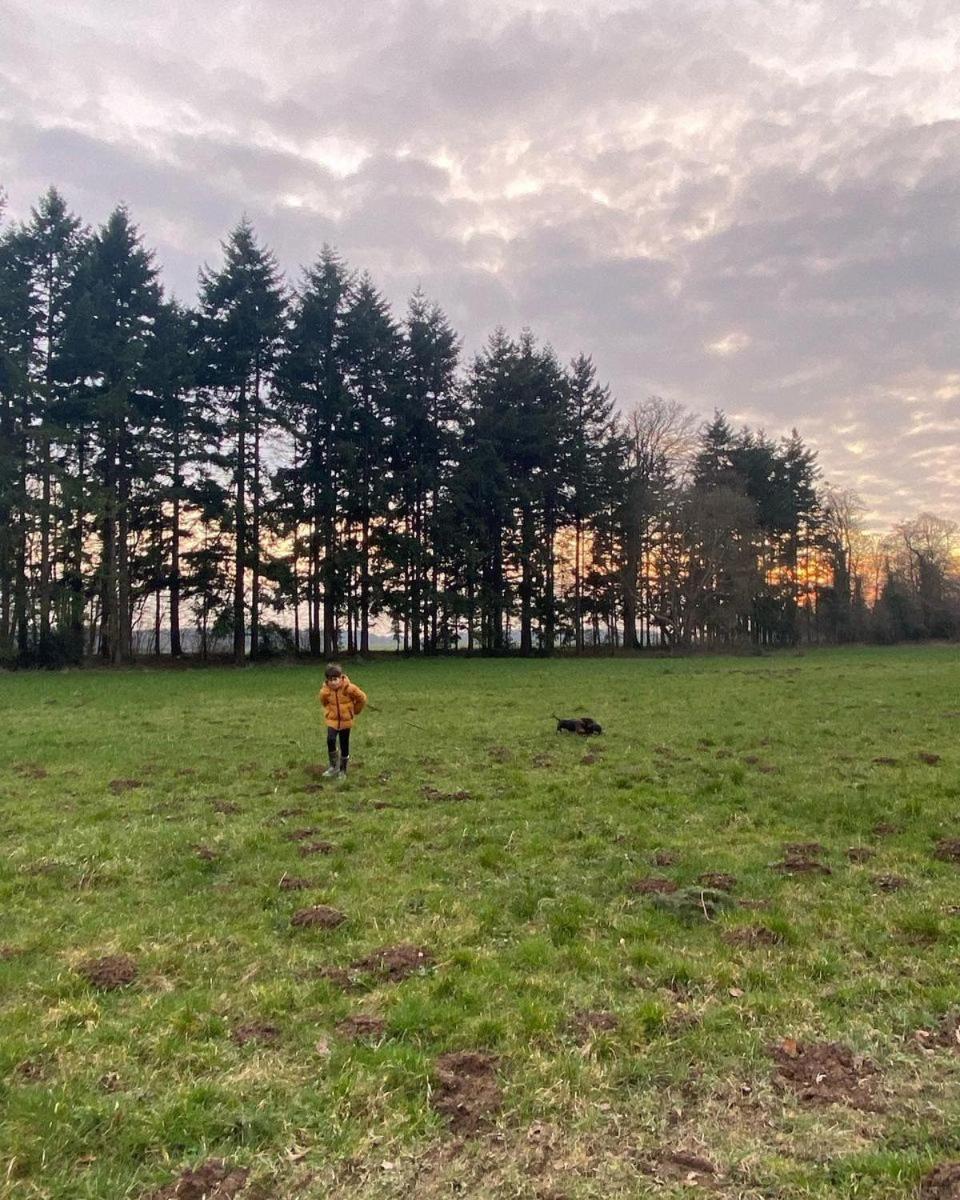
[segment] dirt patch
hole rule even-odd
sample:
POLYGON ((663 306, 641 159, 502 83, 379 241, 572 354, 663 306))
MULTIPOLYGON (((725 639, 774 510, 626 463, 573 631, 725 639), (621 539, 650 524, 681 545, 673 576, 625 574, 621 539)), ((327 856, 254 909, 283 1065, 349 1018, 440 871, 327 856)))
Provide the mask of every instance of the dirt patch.
POLYGON ((301 909, 294 913, 291 919, 291 925, 300 928, 316 927, 330 929, 338 927, 346 920, 346 915, 334 908, 326 905, 317 905, 301 909))
POLYGON ((870 1060, 856 1055, 847 1047, 838 1043, 800 1043, 788 1037, 769 1049, 775 1062, 778 1078, 794 1092, 802 1102, 818 1105, 839 1103, 867 1111, 879 1110, 874 1086, 878 1080, 877 1069, 870 1060))
POLYGON ((22 955, 24 952, 22 948, 6 945, 0 945, 0 961, 9 961, 22 955))
POLYGON ((655 866, 666 867, 676 865, 679 856, 674 852, 666 850, 659 850, 654 853, 652 860, 655 866))
POLYGON ((200 844, 195 847, 196 857, 200 860, 206 862, 215 862, 219 860, 219 855, 216 850, 204 844, 200 844))
POLYGON ((32 1059, 26 1059, 17 1064, 14 1070, 14 1076, 19 1080, 25 1082, 36 1082, 42 1080, 46 1074, 46 1069, 44 1064, 38 1060, 32 1059))
POLYGON ((131 956, 121 954, 88 959, 79 964, 77 971, 90 985, 102 990, 114 990, 129 985, 136 979, 138 972, 137 964, 131 956))
POLYGON ((475 1133, 484 1127, 502 1106, 502 1093, 495 1076, 497 1061, 492 1055, 475 1051, 445 1053, 436 1062, 436 1084, 431 1097, 432 1108, 446 1118, 451 1131, 463 1134, 475 1133))
POLYGON ((314 886, 313 881, 305 878, 284 875, 280 881, 279 886, 281 891, 306 890, 314 886))
POLYGON ((899 759, 888 756, 879 756, 872 759, 873 764, 877 765, 893 767, 899 765, 899 759))
POLYGON ((960 1014, 956 1013, 946 1014, 934 1030, 918 1029, 913 1036, 917 1045, 924 1049, 930 1050, 939 1049, 948 1049, 960 1056, 960 1014))
POLYGON ((277 815, 282 818, 288 818, 305 814, 308 810, 302 806, 286 807, 279 810, 277 815))
POLYGON ((847 848, 845 853, 848 860, 853 863, 863 863, 870 860, 876 856, 876 851, 870 848, 861 846, 847 848))
POLYGON ((772 863, 770 868, 782 874, 795 874, 814 873, 828 876, 832 874, 831 868, 815 859, 799 854, 787 854, 782 861, 772 863))
POLYGON ((924 764, 933 766, 939 764, 941 760, 941 756, 939 754, 923 751, 917 752, 917 759, 924 764))
POLYGON ((647 895, 652 894, 664 894, 675 893, 678 889, 678 885, 673 881, 665 877, 651 876, 634 879, 628 885, 628 891, 635 894, 647 895))
POLYGON ((698 882, 707 887, 723 891, 731 892, 735 889, 737 882, 737 878, 731 874, 720 872, 707 872, 698 876, 698 882))
POLYGON ((233 1200, 245 1187, 249 1173, 247 1169, 235 1167, 217 1159, 210 1159, 193 1169, 185 1169, 174 1182, 163 1188, 146 1194, 142 1200, 233 1200))
POLYGON ((213 810, 218 813, 226 815, 236 815, 242 812, 241 806, 231 801, 216 801, 213 805, 213 810))
POLYGON ((251 1042, 262 1044, 272 1044, 278 1041, 280 1037, 280 1031, 278 1027, 270 1023, 258 1022, 246 1022, 234 1027, 230 1036, 232 1041, 239 1046, 243 1046, 251 1042))
POLYGON ((39 781, 48 778, 49 773, 44 767, 39 764, 31 762, 16 763, 12 768, 13 772, 22 778, 39 781))
POLYGON ((115 795, 119 795, 144 786, 144 781, 139 779, 129 778, 118 778, 110 781, 107 786, 110 792, 115 795))
POLYGON ((371 806, 376 811, 382 811, 388 809, 395 809, 400 807, 399 805, 393 802, 380 800, 382 801, 374 801, 371 806))
POLYGON ((343 1020, 336 1025, 336 1032, 343 1038, 353 1041, 370 1039, 375 1040, 383 1037, 386 1030, 386 1023, 384 1019, 366 1014, 357 1014, 343 1020))
POLYGON ((581 756, 580 763, 583 765, 593 765, 602 761, 600 753, 589 753, 581 756))
POLYGON ((681 1180, 692 1185, 705 1185, 709 1187, 716 1173, 716 1169, 708 1160, 697 1154, 681 1150, 663 1149, 644 1155, 639 1167, 644 1173, 664 1182, 681 1180))
POLYGON ((751 948, 778 945, 784 940, 781 934, 764 926, 747 926, 725 932, 723 936, 724 941, 731 945, 751 948))
POLYGON ((960 1161, 940 1163, 929 1172, 921 1179, 919 1193, 920 1200, 960 1200, 960 1161))
POLYGON ((302 841, 312 837, 317 833, 317 830, 312 828, 304 828, 292 831, 283 835, 283 839, 287 841, 302 841))
POLYGON ((570 1030, 582 1040, 587 1040, 594 1034, 600 1032, 611 1032, 617 1030, 620 1025, 620 1018, 614 1013, 602 1010, 581 1010, 575 1013, 569 1024, 570 1030))
POLYGON ((466 801, 472 799, 472 794, 468 791, 462 789, 451 792, 446 792, 428 785, 421 788, 421 794, 427 799, 434 802, 451 801, 466 801))
POLYGON ((320 979, 325 981, 345 992, 362 990, 362 984, 356 972, 343 968, 331 966, 323 966, 310 971, 307 977, 320 979))
POLYGON ((872 876, 870 882, 877 889, 881 891, 890 893, 898 891, 910 886, 910 881, 906 878, 902 876, 894 874, 881 874, 872 876))
POLYGON ((324 840, 306 842, 301 844, 299 850, 300 857, 307 857, 315 855, 328 855, 332 853, 335 848, 333 844, 324 840))
POLYGON ((500 745, 489 748, 488 755, 492 761, 503 764, 511 761, 513 756, 510 748, 500 745))
POLYGON ((960 863, 960 838, 941 838, 937 843, 934 852, 934 857, 942 861, 960 863))
POLYGON ((885 821, 877 822, 873 827, 871 831, 874 836, 879 837, 884 837, 894 835, 902 832, 901 826, 885 821))
POLYGON ((533 766, 539 769, 544 769, 551 768, 554 764, 555 760, 546 754, 538 754, 533 756, 531 761, 533 766))
POLYGON ((410 944, 398 944, 377 949, 364 958, 352 964, 352 970, 375 974, 392 982, 399 982, 421 969, 433 965, 434 957, 428 949, 410 944))
POLYGON ((818 842, 799 842, 795 843, 785 843, 783 847, 785 857, 819 858, 824 855, 826 851, 823 845, 818 842))

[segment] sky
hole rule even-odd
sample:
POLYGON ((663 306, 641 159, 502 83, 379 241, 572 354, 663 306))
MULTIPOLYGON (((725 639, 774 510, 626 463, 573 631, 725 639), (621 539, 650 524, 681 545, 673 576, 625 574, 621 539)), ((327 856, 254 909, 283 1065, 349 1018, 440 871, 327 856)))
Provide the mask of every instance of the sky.
POLYGON ((222 237, 245 214, 293 281, 327 242, 372 275, 400 315, 418 284, 446 311, 472 355, 495 327, 530 328, 565 359, 586 351, 624 411, 651 394, 678 400, 706 418, 716 409, 777 437, 795 427, 818 450, 826 481, 860 491, 876 528, 927 511, 960 520, 960 7, 955 0, 548 0, 535 4, 518 0, 171 0, 133 5, 127 0, 0 0, 0 182, 8 194, 8 217, 22 218, 51 183, 90 224, 124 201, 162 265, 165 284, 185 302, 195 298, 198 267, 219 264, 222 237))

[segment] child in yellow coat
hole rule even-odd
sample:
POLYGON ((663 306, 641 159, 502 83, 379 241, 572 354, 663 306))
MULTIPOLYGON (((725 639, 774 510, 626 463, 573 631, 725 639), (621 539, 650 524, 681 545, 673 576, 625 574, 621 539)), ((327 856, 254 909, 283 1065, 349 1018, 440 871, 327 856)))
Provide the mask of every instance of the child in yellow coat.
POLYGON ((354 721, 366 705, 367 698, 364 692, 350 681, 337 663, 329 663, 325 670, 325 683, 319 694, 327 730, 327 744, 329 767, 323 774, 329 778, 344 778, 348 772, 350 732, 354 721), (337 745, 339 740, 339 756, 337 745))

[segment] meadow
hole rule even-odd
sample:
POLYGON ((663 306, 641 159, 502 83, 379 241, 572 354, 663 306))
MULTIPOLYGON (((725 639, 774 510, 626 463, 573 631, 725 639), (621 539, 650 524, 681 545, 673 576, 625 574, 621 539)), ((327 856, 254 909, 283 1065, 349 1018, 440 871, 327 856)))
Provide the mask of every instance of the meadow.
POLYGON ((374 661, 346 666, 373 704, 356 724, 349 779, 326 782, 316 666, 0 674, 0 1196, 28 1200, 271 1198, 525 1197, 554 1200, 642 1197, 956 1197, 960 1190, 960 657, 956 647, 924 646, 725 658, 522 661, 374 661), (594 716, 603 737, 556 734, 552 714, 594 716))

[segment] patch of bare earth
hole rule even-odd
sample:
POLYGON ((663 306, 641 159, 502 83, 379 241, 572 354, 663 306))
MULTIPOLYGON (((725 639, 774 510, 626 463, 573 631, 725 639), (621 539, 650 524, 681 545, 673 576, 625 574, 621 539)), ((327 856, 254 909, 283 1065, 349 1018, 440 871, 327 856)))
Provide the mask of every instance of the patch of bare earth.
POLYGON ((330 929, 338 927, 346 920, 346 915, 334 908, 326 905, 317 905, 301 909, 294 913, 291 919, 291 925, 300 928, 321 928, 330 929))
POLYGON ((23 954, 22 948, 16 947, 9 945, 0 945, 0 961, 9 961, 23 954))
POLYGON ((917 755, 918 760, 926 765, 938 765, 941 760, 941 756, 938 754, 925 751, 919 751, 917 755))
POLYGON ((905 877, 895 874, 881 874, 872 876, 870 882, 877 889, 884 892, 890 893, 898 891, 910 886, 910 881, 905 877))
POLYGON ((137 789, 144 786, 144 781, 139 779, 129 778, 118 778, 109 781, 108 786, 109 791, 115 795, 120 795, 131 790, 137 789))
POLYGON ((934 856, 938 860, 960 864, 960 838, 940 838, 937 843, 934 852, 934 856))
POLYGON ((302 815, 306 813, 306 808, 302 806, 296 806, 292 807, 288 807, 278 810, 278 816, 282 818, 287 818, 302 815))
POLYGON ((644 1173, 664 1183, 681 1181, 699 1189, 713 1186, 717 1172, 713 1164, 700 1155, 683 1150, 661 1149, 642 1156, 639 1166, 644 1173))
POLYGON ((653 864, 660 867, 667 867, 675 865, 678 861, 678 857, 676 853, 668 850, 657 850, 653 856, 653 864))
POLYGON ((735 889, 737 882, 736 877, 731 874, 720 872, 707 872, 698 876, 698 882, 704 886, 722 891, 731 892, 735 889))
POLYGON ((246 1186, 249 1173, 247 1169, 235 1167, 218 1159, 210 1159, 194 1168, 186 1168, 173 1183, 145 1195, 142 1200, 233 1200, 246 1186))
POLYGON ((857 846, 848 848, 845 853, 848 860, 853 863, 863 863, 875 857, 876 852, 870 848, 861 846, 857 846))
POLYGON ((131 956, 122 954, 87 959, 78 965, 77 972, 92 986, 102 990, 114 990, 131 984, 137 977, 138 969, 135 961, 131 956))
POLYGON ((235 1026, 230 1035, 232 1041, 239 1046, 243 1046, 251 1042, 268 1045, 277 1042, 280 1037, 280 1031, 278 1027, 272 1024, 263 1022, 246 1022, 235 1026))
POLYGON ((678 891, 678 885, 673 881, 665 877, 650 876, 632 880, 628 885, 628 889, 631 893, 644 895, 657 894, 669 894, 678 891))
POLYGON ((226 815, 236 815, 242 812, 241 806, 231 801, 215 801, 213 805, 213 810, 218 813, 226 815))
POLYGON ((12 768, 13 772, 22 778, 39 781, 47 778, 49 773, 44 767, 39 764, 31 762, 16 763, 12 768))
POLYGON ((383 1037, 386 1030, 386 1023, 384 1019, 368 1014, 357 1014, 343 1020, 336 1025, 336 1031, 342 1037, 350 1041, 365 1040, 377 1040, 383 1037))
POLYGON ((495 762, 503 764, 511 761, 512 755, 510 749, 505 746, 498 745, 490 748, 488 752, 490 759, 495 762))
POLYGON ((298 852, 301 857, 308 857, 316 855, 327 855, 332 854, 335 848, 333 844, 328 841, 322 840, 302 842, 298 852))
POLYGON ((437 1059, 435 1070, 436 1084, 431 1095, 431 1105, 447 1122, 452 1131, 463 1134, 478 1133, 502 1108, 502 1093, 496 1078, 497 1059, 489 1054, 476 1051, 448 1052, 437 1059))
POLYGON ((947 1049, 960 1056, 960 1013, 952 1013, 945 1016, 934 1030, 918 1029, 914 1035, 915 1044, 925 1050, 947 1049))
POLYGON ((850 1048, 838 1043, 801 1043, 789 1037, 769 1049, 776 1066, 778 1081, 793 1091, 802 1102, 817 1105, 839 1103, 867 1111, 878 1111, 881 1107, 876 1099, 877 1069, 869 1059, 856 1055, 850 1048))
POLYGON ((216 850, 204 844, 200 844, 195 847, 195 854, 198 859, 205 862, 215 862, 219 860, 219 856, 216 850))
POLYGON ((791 853, 787 851, 784 856, 783 860, 771 864, 771 869, 783 874, 820 874, 826 876, 832 875, 832 869, 815 858, 802 853, 791 853))
POLYGON ((920 1183, 919 1196, 921 1200, 960 1200, 960 1161, 940 1163, 924 1176, 920 1183))
POLYGON ((362 982, 357 973, 345 968, 330 966, 325 966, 312 969, 307 977, 320 979, 327 982, 343 991, 353 991, 362 990, 362 982))
POLYGON ((731 945, 752 948, 765 946, 769 947, 779 945, 783 939, 781 934, 766 927, 757 925, 744 927, 728 931, 723 934, 724 941, 731 945))
POLYGON ((318 832, 313 828, 302 828, 284 834, 283 839, 287 841, 303 841, 312 837, 318 832))
POLYGON ((877 823, 873 826, 871 831, 874 836, 881 837, 891 836, 901 832, 901 827, 891 822, 882 821, 877 823))
POLYGON ((437 788, 428 785, 421 788, 421 794, 427 799, 434 802, 453 801, 467 801, 473 798, 469 791, 462 789, 450 792, 445 792, 437 788))
POLYGON ((432 953, 424 947, 404 943, 380 948, 351 965, 353 970, 374 974, 391 982, 399 982, 423 968, 431 966, 435 960, 432 953))
POLYGON ((554 760, 548 755, 543 753, 534 755, 531 761, 533 766, 539 769, 546 769, 554 766, 554 760))
POLYGON ((899 765, 899 759, 889 756, 877 756, 872 761, 874 765, 889 766, 891 767, 899 765))
POLYGON ((618 1029, 620 1025, 619 1017, 614 1013, 603 1010, 580 1010, 574 1014, 569 1023, 570 1030, 580 1039, 585 1041, 597 1033, 612 1032, 618 1029))
POLYGON ((304 878, 284 875, 281 879, 279 884, 280 890, 286 891, 299 890, 305 890, 315 886, 311 880, 304 878))

